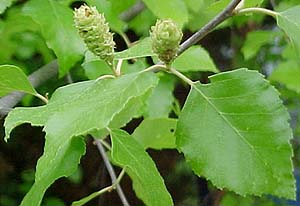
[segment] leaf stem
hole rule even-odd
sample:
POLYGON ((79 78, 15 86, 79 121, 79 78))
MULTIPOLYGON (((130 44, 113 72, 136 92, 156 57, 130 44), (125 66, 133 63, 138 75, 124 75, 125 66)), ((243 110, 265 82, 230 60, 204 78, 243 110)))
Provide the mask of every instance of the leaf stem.
POLYGON ((121 69, 123 61, 123 59, 119 59, 116 67, 116 72, 119 77, 121 74, 121 69))
POLYGON ((194 84, 194 82, 187 77, 186 76, 175 69, 171 67, 170 67, 168 71, 169 71, 185 82, 191 86, 195 85, 194 84))
POLYGON ((166 69, 168 68, 164 65, 160 64, 157 64, 153 65, 141 71, 142 72, 140 73, 145 72, 156 70, 158 69, 158 70, 162 69, 166 69))
POLYGON ((42 100, 45 104, 48 104, 48 99, 40 94, 38 93, 36 93, 35 96, 42 100))
POLYGON ((236 14, 240 14, 255 13, 259 13, 268 15, 274 17, 275 19, 278 14, 279 13, 268 9, 255 7, 253 8, 247 8, 239 10, 236 11, 236 14))
POLYGON ((112 79, 117 78, 113 75, 103 75, 99 77, 96 79, 96 81, 105 79, 112 78, 112 79))
POLYGON ((73 202, 71 206, 81 206, 85 204, 96 197, 103 194, 107 192, 111 192, 111 191, 116 189, 118 184, 119 184, 123 177, 125 173, 125 168, 123 168, 115 182, 111 185, 100 190, 89 195, 90 196, 85 197, 82 199, 78 201, 73 202))
POLYGON ((119 32, 120 35, 123 39, 127 47, 130 48, 131 46, 131 42, 128 37, 126 33, 122 32, 119 32))
POLYGON ((107 62, 107 63, 109 66, 115 77, 118 77, 119 75, 116 70, 115 68, 114 61, 110 62, 107 62))

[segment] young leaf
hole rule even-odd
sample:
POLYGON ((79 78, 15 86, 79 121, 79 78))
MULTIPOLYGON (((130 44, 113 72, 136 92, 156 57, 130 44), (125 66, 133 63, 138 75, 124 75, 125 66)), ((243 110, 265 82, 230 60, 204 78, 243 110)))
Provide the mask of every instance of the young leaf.
POLYGON ((147 119, 143 120, 141 124, 137 127, 132 135, 134 139, 140 143, 145 149, 149 148, 156 149, 171 149, 176 148, 175 143, 175 139, 174 132, 176 127, 177 121, 176 119, 166 118, 156 118, 152 119, 147 119))
POLYGON ((295 50, 296 50, 298 57, 300 57, 300 37, 299 39, 300 33, 300 5, 293 7, 282 12, 278 13, 278 14, 276 17, 278 26, 285 31, 290 38, 291 41, 295 50))
POLYGON ((32 0, 25 5, 23 10, 25 14, 30 16, 40 25, 43 36, 47 43, 50 48, 53 49, 58 59, 59 66, 59 76, 61 77, 66 74, 71 67, 78 61, 82 58, 85 48, 85 47, 74 26, 73 19, 72 10, 66 6, 61 4, 57 1, 47 0, 42 1, 38 0, 32 0))
POLYGON ((126 168, 126 171, 132 180, 134 189, 138 197, 148 206, 168 206, 173 205, 172 198, 167 190, 163 180, 158 171, 153 161, 150 156, 146 153, 141 145, 134 139, 128 134, 124 131, 117 129, 111 131, 112 149, 111 157, 116 164, 126 168))
POLYGON ((289 142, 292 137, 292 131, 288 123, 289 115, 278 95, 278 93, 258 72, 245 69, 239 69, 234 71, 221 73, 210 77, 211 83, 206 85, 196 83, 192 88, 179 118, 175 135, 178 149, 183 152, 187 161, 197 175, 206 177, 218 188, 226 188, 242 195, 251 194, 255 195, 270 194, 295 200, 295 183, 292 172, 292 149, 289 142))
POLYGON ((0 68, 0 97, 8 94, 12 92, 17 91, 24 92, 29 94, 36 95, 37 93, 33 87, 32 86, 27 77, 20 68, 12 65, 1 65, 0 68))
POLYGON ((287 88, 297 92, 298 93, 300 93, 300 66, 298 62, 294 60, 290 60, 290 61, 280 63, 275 70, 275 72, 274 70, 269 78, 271 81, 275 81, 283 84, 286 85, 287 88))
POLYGON ((143 0, 143 1, 146 5, 158 18, 163 19, 171 18, 173 20, 179 25, 181 25, 181 26, 188 21, 188 12, 185 3, 181 0, 169 0, 159 1, 159 3, 155 0, 143 0))
POLYGON ((123 60, 130 59, 144 57, 149 56, 153 56, 157 55, 153 53, 151 45, 151 39, 148 37, 139 42, 135 45, 124 51, 118 52, 115 53, 115 59, 125 59, 123 60))
POLYGON ((210 56, 209 55, 207 51, 200 46, 196 45, 198 46, 193 46, 191 47, 185 52, 177 58, 175 60, 172 66, 178 70, 182 72, 197 71, 208 71, 212 72, 217 73, 219 72, 210 56))
POLYGON ((29 108, 16 108, 10 112, 5 121, 6 139, 8 139, 10 133, 13 128, 25 122, 40 126, 44 125, 44 129, 46 133, 46 142, 43 155, 38 162, 36 172, 36 179, 34 184, 29 192, 22 201, 22 206, 37 206, 39 205, 46 190, 55 180, 63 176, 69 176, 75 170, 81 156, 84 152, 84 143, 77 137, 88 134, 96 130, 102 130, 114 123, 114 125, 122 126, 136 113, 132 112, 123 112, 123 110, 128 111, 134 105, 142 105, 138 102, 158 83, 155 75, 148 73, 132 73, 134 74, 124 75, 116 79, 109 79, 89 81, 73 84, 60 88, 55 92, 47 105, 41 107, 29 108), (119 116, 118 122, 113 120, 115 116, 119 116))

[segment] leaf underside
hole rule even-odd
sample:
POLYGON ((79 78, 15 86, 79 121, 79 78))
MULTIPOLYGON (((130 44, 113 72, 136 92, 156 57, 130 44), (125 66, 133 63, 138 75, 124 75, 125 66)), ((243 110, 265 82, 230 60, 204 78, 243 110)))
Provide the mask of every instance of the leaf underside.
POLYGON ((185 157, 197 175, 207 177, 217 188, 226 188, 242 195, 251 194, 255 195, 270 194, 295 200, 295 183, 292 172, 293 171, 291 159, 292 151, 289 141, 292 137, 292 132, 288 123, 289 115, 278 96, 278 92, 257 72, 244 69, 239 69, 234 71, 221 73, 210 77, 211 83, 206 85, 196 83, 192 88, 179 118, 176 133, 176 143, 180 151, 184 153, 185 157))

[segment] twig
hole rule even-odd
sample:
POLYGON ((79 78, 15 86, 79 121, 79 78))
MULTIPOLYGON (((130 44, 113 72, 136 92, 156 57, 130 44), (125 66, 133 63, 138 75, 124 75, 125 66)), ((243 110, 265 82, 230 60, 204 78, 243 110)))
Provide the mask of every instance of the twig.
POLYGON ((190 47, 196 43, 204 37, 210 32, 218 25, 231 16, 232 16, 233 12, 235 8, 240 2, 242 0, 232 0, 225 9, 210 21, 203 27, 180 45, 180 48, 177 54, 178 56, 190 47))
MULTIPOLYGON (((117 178, 114 170, 108 158, 104 148, 101 142, 98 140, 94 138, 95 143, 103 159, 104 163, 105 164, 112 181, 112 183, 116 182, 117 178)), ((118 184, 117 183, 116 188, 117 192, 124 206, 130 206, 128 202, 120 185, 118 184)))
POLYGON ((98 191, 93 193, 86 197, 78 201, 73 202, 71 206, 81 206, 85 204, 96 197, 107 192, 111 192, 112 190, 116 189, 117 185, 119 185, 120 182, 125 173, 125 169, 123 169, 116 180, 113 184, 98 191))
POLYGON ((119 18, 124 21, 127 22, 131 21, 134 18, 141 12, 146 8, 144 3, 142 1, 138 1, 137 3, 127 10, 120 14, 119 18))
MULTIPOLYGON (((28 78, 31 83, 33 86, 35 88, 41 85, 50 79, 57 76, 58 72, 58 65, 56 60, 53 61, 49 63, 50 64, 45 65, 36 71, 31 74, 28 78)), ((23 98, 24 94, 25 93, 18 92, 14 92, 10 94, 1 98, 0 99, 0 118, 1 118, 8 114, 9 111, 23 98)))
POLYGON ((270 3, 273 9, 275 9, 276 5, 276 4, 275 0, 270 0, 270 3))

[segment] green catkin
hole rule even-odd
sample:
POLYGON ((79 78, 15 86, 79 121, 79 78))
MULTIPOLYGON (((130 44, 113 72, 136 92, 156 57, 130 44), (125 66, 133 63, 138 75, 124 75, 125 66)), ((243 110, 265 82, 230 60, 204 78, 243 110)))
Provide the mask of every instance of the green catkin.
POLYGON ((74 14, 74 19, 75 25, 78 30, 79 34, 84 41, 90 51, 105 61, 110 65, 114 64, 113 63, 115 42, 113 40, 113 33, 111 33, 108 24, 105 19, 104 15, 99 13, 95 7, 89 7, 86 5, 82 5, 79 9, 75 9, 74 14))
POLYGON ((160 60, 164 62, 168 66, 173 60, 175 58, 179 48, 179 45, 183 35, 182 32, 175 22, 170 19, 166 19, 168 20, 157 20, 156 25, 151 27, 150 35, 152 42, 152 48, 153 52, 157 54, 160 60))

